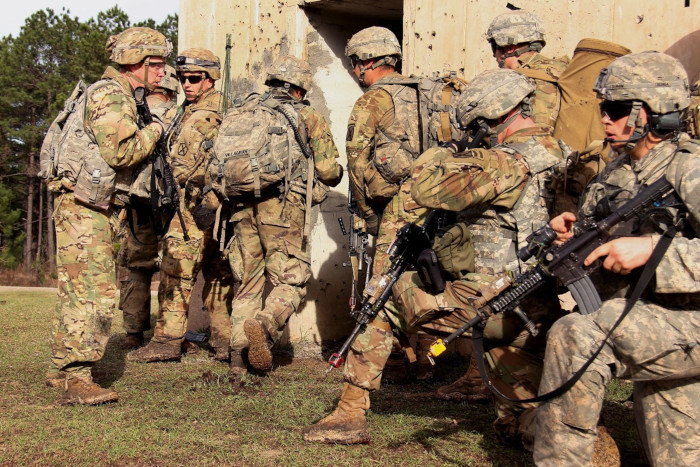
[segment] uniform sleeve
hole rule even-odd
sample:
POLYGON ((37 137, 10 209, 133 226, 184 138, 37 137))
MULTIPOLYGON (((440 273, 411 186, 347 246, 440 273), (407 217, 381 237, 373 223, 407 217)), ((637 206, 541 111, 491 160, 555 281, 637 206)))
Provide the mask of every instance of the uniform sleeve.
POLYGON ((151 124, 140 130, 137 124, 137 118, 135 105, 132 98, 127 95, 116 85, 106 85, 98 88, 89 96, 86 106, 86 125, 93 133, 103 158, 113 169, 121 169, 135 166, 149 156, 153 151, 160 135, 158 131, 151 124))
POLYGON ((301 113, 308 130, 309 144, 313 152, 315 168, 318 178, 325 184, 329 186, 336 186, 341 181, 343 173, 343 168, 338 162, 338 150, 334 142, 329 125, 325 118, 318 112, 311 107, 305 106, 301 113))
POLYGON ((368 91, 356 101, 349 119, 346 137, 346 151, 348 159, 348 171, 350 183, 350 189, 358 207, 365 217, 376 214, 365 198, 365 182, 364 177, 366 169, 371 162, 371 151, 374 145, 374 139, 378 128, 386 128, 393 122, 394 118, 393 102, 389 93, 381 89, 373 89, 368 91))
MULTIPOLYGON (((656 270, 656 291, 662 293, 695 293, 700 292, 700 270, 697 265, 700 264, 700 241, 697 237, 697 233, 700 226, 700 154, 689 155, 684 162, 676 165, 672 163, 668 177, 688 210, 689 231, 693 232, 694 238, 680 237, 674 238, 656 270)), ((655 247, 660 237, 660 235, 653 235, 652 239, 655 247)))
POLYGON ((453 211, 459 211, 479 205, 489 205, 502 207, 508 209, 514 205, 524 190, 528 176, 528 167, 519 156, 496 150, 473 150, 457 155, 446 149, 436 148, 425 152, 414 163, 414 181, 412 196, 416 202, 425 207, 453 211))

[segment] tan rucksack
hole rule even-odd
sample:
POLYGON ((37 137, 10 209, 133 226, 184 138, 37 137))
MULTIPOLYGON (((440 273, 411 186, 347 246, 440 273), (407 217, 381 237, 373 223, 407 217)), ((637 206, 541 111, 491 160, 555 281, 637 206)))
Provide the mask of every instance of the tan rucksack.
POLYGON ((593 88, 600 71, 615 59, 630 53, 631 50, 614 43, 596 39, 584 38, 577 44, 572 60, 558 79, 557 84, 561 92, 561 104, 558 118, 554 130, 553 136, 564 141, 572 148, 577 151, 582 151, 594 141, 603 139, 605 135, 602 123, 599 101, 593 88))

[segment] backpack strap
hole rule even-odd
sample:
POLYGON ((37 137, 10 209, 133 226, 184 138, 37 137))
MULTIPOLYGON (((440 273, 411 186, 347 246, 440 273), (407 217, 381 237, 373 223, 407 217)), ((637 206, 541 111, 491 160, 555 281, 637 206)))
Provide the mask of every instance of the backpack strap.
POLYGON ((552 77, 552 76, 541 70, 537 70, 526 68, 520 68, 513 70, 519 73, 530 78, 537 79, 553 83, 557 83, 557 78, 552 77))

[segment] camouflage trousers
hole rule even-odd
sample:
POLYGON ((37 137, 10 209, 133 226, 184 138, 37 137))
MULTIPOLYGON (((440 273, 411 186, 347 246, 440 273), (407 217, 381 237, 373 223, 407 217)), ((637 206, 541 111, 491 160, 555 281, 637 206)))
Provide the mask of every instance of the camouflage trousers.
POLYGON ((182 342, 187 328, 187 320, 189 305, 197 275, 201 270, 205 282, 202 297, 204 305, 208 311, 210 322, 210 345, 215 348, 226 348, 230 339, 230 321, 234 282, 228 263, 220 253, 218 242, 212 236, 212 231, 203 232, 197 228, 191 213, 195 203, 189 199, 181 191, 181 209, 190 240, 185 242, 181 223, 176 215, 172 220, 168 231, 159 244, 162 251, 161 278, 158 291, 159 309, 153 340, 157 342, 182 342))
POLYGON ((231 350, 238 350, 248 347, 248 342, 242 326, 246 319, 257 318, 264 324, 274 341, 281 337, 288 319, 298 310, 306 295, 306 285, 311 276, 309 247, 303 237, 305 205, 303 196, 291 191, 285 199, 271 198, 260 201, 247 201, 236 204, 231 220, 234 225, 234 236, 227 249, 230 265, 235 277, 242 282, 233 301, 234 313, 232 317, 231 350), (268 279, 271 287, 263 305, 263 292, 268 279))
MULTIPOLYGON (((613 334, 597 358, 571 390, 537 409, 537 426, 534 449, 534 460, 539 465, 590 465, 596 436, 596 427, 605 395, 605 386, 614 376, 634 380, 634 401, 639 431, 649 459, 653 465, 700 465, 700 313, 696 310, 669 309, 641 299, 613 334)), ((549 333, 540 393, 544 393, 559 387, 593 354, 623 310, 625 299, 613 299, 605 302, 598 312, 586 316, 572 314, 555 323, 549 333)))
MULTIPOLYGON (((468 280, 448 282, 443 293, 432 295, 424 290, 417 273, 409 272, 403 275, 394 286, 391 299, 387 304, 384 311, 377 316, 356 339, 350 349, 344 369, 344 378, 352 384, 372 391, 379 389, 382 371, 391 351, 392 337, 390 321, 400 330, 407 333, 422 332, 435 335, 443 335, 453 332, 475 316, 475 311, 468 300, 480 296, 479 287, 491 279, 486 275, 470 274, 468 280)), ((488 320, 484 330, 485 347, 489 349, 502 348, 499 352, 490 352, 488 359, 497 368, 505 366, 507 371, 497 371, 504 376, 505 382, 496 386, 507 395, 520 398, 536 393, 540 374, 539 367, 533 363, 537 358, 512 358, 508 351, 510 347, 536 355, 543 353, 545 330, 559 317, 556 296, 553 301, 548 294, 539 294, 524 301, 522 306, 541 332, 537 337, 531 337, 518 317, 510 315, 495 315, 488 320), (514 367, 512 361, 517 365, 524 365, 524 368, 514 367)))
POLYGON ((390 264, 390 258, 387 251, 394 240, 399 230, 408 223, 419 223, 427 216, 430 210, 422 207, 415 202, 411 196, 411 189, 413 185, 412 180, 407 180, 400 187, 398 192, 384 209, 378 234, 375 244, 375 253, 373 259, 372 274, 382 274, 388 271, 390 264))
POLYGON ((158 257, 158 242, 150 220, 150 205, 145 202, 128 206, 125 211, 130 209, 131 223, 125 218, 121 227, 121 244, 118 259, 119 265, 127 269, 127 276, 121 280, 119 307, 122 311, 125 331, 129 333, 143 332, 150 329, 151 301, 151 284, 153 276, 159 269, 160 261, 158 257))
POLYGON ((114 232, 117 222, 114 211, 104 212, 98 211, 76 202, 73 193, 64 193, 54 199, 54 216, 57 249, 56 258, 58 281, 58 295, 52 329, 51 356, 53 369, 79 373, 89 373, 91 365, 103 357, 108 340, 114 311, 116 294, 115 255, 113 246, 114 232))

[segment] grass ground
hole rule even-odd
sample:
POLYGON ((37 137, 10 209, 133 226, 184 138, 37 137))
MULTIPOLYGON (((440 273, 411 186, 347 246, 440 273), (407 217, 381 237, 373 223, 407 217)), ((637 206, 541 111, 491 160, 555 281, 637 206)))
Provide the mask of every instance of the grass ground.
MULTIPOLYGON (((97 407, 66 407, 56 404, 61 392, 43 385, 49 354, 48 340, 54 300, 52 292, 0 292, 0 414, 0 465, 304 465, 389 465, 412 466, 454 465, 531 465, 530 454, 500 444, 491 429, 492 411, 489 405, 437 401, 429 395, 437 386, 458 377, 465 368, 459 359, 444 360, 440 367, 442 378, 430 384, 388 385, 372 397, 372 410, 368 418, 374 442, 363 446, 328 446, 303 443, 300 428, 318 420, 336 405, 342 378, 337 370, 327 375, 323 360, 280 358, 280 364, 268 377, 250 376, 243 385, 232 385, 226 380, 227 364, 210 361, 206 351, 184 357, 182 363, 134 364, 125 360, 126 351, 120 348, 123 335, 120 315, 115 316, 113 331, 104 359, 93 369, 96 381, 119 392, 120 403, 97 407)), ((609 390, 603 417, 620 447, 625 465, 642 464, 643 458, 628 401, 630 386, 617 382, 609 390)))

